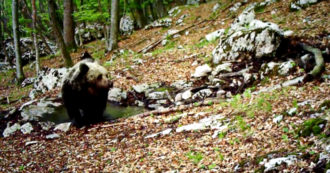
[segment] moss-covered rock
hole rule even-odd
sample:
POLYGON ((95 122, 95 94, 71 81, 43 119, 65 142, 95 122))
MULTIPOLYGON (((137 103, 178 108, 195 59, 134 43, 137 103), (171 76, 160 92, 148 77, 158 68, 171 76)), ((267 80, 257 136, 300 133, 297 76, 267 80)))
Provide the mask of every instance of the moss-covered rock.
POLYGON ((327 120, 325 120, 321 118, 314 118, 307 120, 302 124, 298 130, 299 135, 305 137, 309 136, 313 133, 315 135, 317 135, 321 133, 323 129, 326 124, 327 120))

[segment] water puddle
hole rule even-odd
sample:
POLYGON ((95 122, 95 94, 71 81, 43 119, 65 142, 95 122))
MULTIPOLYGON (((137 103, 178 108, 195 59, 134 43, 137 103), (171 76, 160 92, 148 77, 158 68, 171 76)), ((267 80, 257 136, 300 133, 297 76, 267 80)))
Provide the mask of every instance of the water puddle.
MULTIPOLYGON (((142 107, 132 106, 123 107, 125 106, 120 106, 115 104, 109 103, 107 103, 107 106, 103 116, 104 116, 106 120, 112 120, 120 118, 124 118, 139 114, 140 113, 142 113, 146 110, 142 107)), ((71 121, 70 120, 69 117, 66 111, 66 109, 62 104, 62 106, 55 108, 55 112, 51 114, 44 114, 42 119, 39 121, 50 121, 55 123, 58 124, 71 121)))

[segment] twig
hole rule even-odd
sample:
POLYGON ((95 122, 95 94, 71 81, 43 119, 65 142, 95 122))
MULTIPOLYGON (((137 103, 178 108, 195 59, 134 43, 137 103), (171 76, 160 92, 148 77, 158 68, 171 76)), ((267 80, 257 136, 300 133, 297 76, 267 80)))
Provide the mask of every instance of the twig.
MULTIPOLYGON (((166 39, 166 37, 162 37, 161 39, 154 42, 150 44, 142 49, 137 52, 140 53, 142 52, 143 53, 149 52, 148 51, 155 47, 165 39, 166 39)), ((195 24, 193 24, 180 30, 176 32, 172 33, 169 35, 167 36, 172 36, 174 35, 182 32, 189 29, 202 23, 207 21, 209 20, 203 20, 195 24)))

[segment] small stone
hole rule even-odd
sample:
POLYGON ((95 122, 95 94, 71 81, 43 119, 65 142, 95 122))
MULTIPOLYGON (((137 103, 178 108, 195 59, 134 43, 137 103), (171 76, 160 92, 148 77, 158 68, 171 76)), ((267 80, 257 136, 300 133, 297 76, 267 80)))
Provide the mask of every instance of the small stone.
POLYGON ((33 127, 32 127, 31 123, 27 122, 29 123, 24 123, 26 124, 22 125, 20 129, 23 134, 29 134, 33 131, 33 127))
POLYGON ((34 145, 32 144, 37 144, 39 142, 37 141, 28 141, 30 142, 26 142, 25 145, 25 146, 34 145))
POLYGON ((283 115, 280 115, 276 116, 273 120, 274 123, 278 123, 282 121, 283 119, 283 115))
POLYGON ((211 67, 207 64, 204 64, 204 65, 197 67, 194 74, 192 76, 196 78, 201 77, 207 76, 209 72, 210 73, 212 71, 211 67))
POLYGON ((289 109, 288 113, 287 111, 288 115, 292 116, 296 114, 297 112, 297 108, 293 108, 289 109))
POLYGON ((182 95, 182 99, 185 100, 186 100, 192 97, 192 93, 191 90, 189 90, 185 91, 182 95))
POLYGON ((4 137, 7 137, 11 135, 21 128, 20 124, 16 123, 14 125, 10 126, 9 127, 9 123, 8 122, 7 127, 4 131, 3 134, 4 137))
POLYGON ((60 137, 61 136, 55 133, 53 134, 48 135, 47 134, 46 139, 55 139, 60 137))
POLYGON ((182 93, 178 93, 175 97, 175 102, 178 102, 182 100, 182 93))
POLYGON ((38 122, 38 123, 41 127, 43 130, 47 131, 53 127, 54 125, 55 127, 55 123, 53 122, 48 121, 46 122, 38 122))
POLYGON ((142 84, 138 85, 134 85, 132 86, 134 90, 138 93, 141 93, 145 91, 149 88, 149 85, 147 84, 142 84))
POLYGON ((57 130, 64 131, 62 132, 67 132, 69 129, 71 125, 71 122, 67 122, 69 123, 62 123, 57 125, 54 129, 54 131, 57 130))
POLYGON ((217 75, 222 72, 232 72, 231 65, 232 67, 232 63, 224 63, 219 65, 212 71, 212 75, 214 76, 217 75))

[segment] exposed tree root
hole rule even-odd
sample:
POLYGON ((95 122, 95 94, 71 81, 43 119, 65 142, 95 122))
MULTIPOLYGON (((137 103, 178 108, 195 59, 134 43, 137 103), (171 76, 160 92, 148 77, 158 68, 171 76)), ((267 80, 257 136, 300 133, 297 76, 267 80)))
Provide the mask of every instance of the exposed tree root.
POLYGON ((325 67, 324 63, 324 59, 322 55, 322 53, 319 48, 314 48, 305 44, 301 44, 302 48, 305 50, 314 54, 315 61, 316 65, 314 67, 312 71, 311 71, 306 75, 304 77, 303 81, 306 82, 313 80, 315 78, 319 77, 322 72, 323 72, 325 67))

